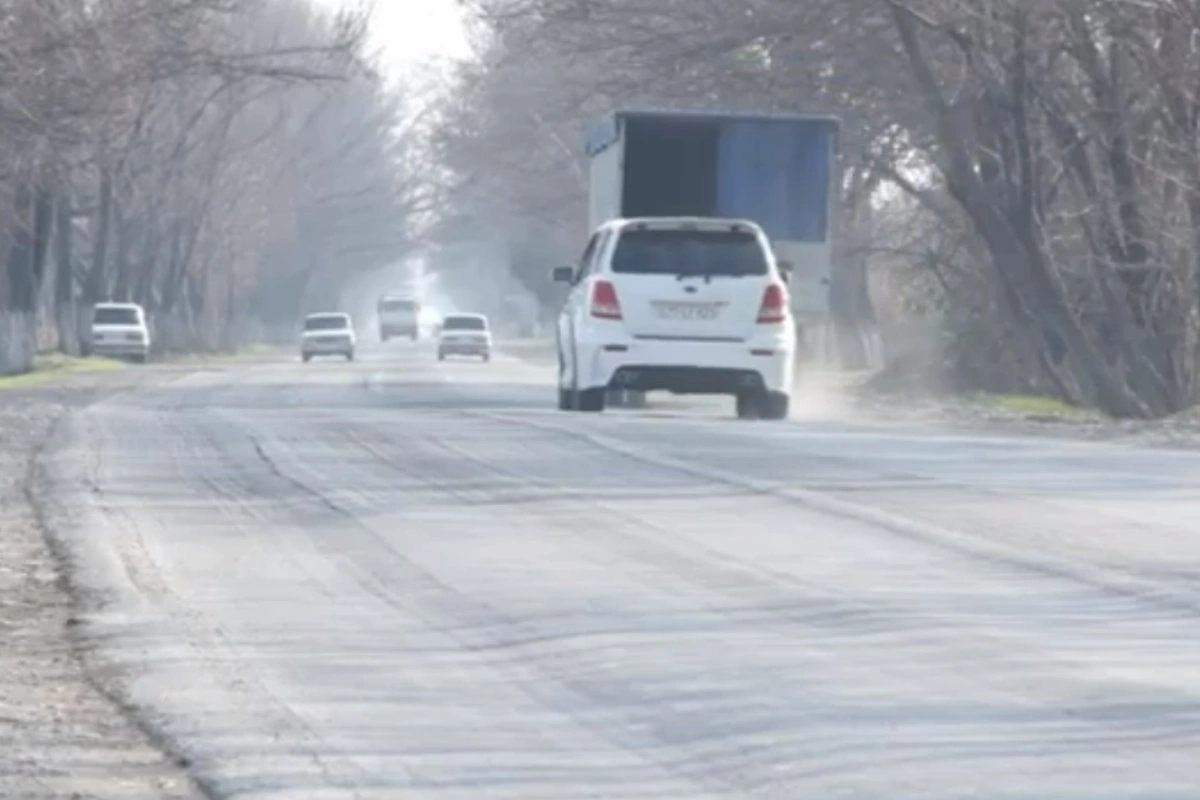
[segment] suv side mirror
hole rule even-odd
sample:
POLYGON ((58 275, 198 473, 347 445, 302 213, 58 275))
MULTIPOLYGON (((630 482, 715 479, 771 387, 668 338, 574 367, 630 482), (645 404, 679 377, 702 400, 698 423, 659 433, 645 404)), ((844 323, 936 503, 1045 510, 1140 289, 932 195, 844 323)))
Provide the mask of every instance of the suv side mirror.
POLYGON ((552 281, 556 283, 565 283, 569 284, 574 282, 576 271, 575 267, 571 266, 558 266, 553 269, 551 273, 552 281))

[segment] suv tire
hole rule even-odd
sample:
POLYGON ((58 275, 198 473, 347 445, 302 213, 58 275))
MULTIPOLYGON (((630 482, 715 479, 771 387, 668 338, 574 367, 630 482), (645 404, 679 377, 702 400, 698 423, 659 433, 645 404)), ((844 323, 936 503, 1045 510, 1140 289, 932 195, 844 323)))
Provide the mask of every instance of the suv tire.
POLYGON ((747 393, 740 393, 735 396, 735 402, 736 416, 740 419, 749 420, 758 418, 762 404, 758 395, 747 393))
POLYGON ((790 409, 790 396, 782 392, 766 392, 759 397, 759 413, 762 418, 768 420, 782 420, 788 417, 790 409))
POLYGON ((576 393, 578 403, 577 407, 579 411, 587 413, 599 413, 603 411, 605 406, 606 392, 606 388, 596 388, 586 389, 576 393))

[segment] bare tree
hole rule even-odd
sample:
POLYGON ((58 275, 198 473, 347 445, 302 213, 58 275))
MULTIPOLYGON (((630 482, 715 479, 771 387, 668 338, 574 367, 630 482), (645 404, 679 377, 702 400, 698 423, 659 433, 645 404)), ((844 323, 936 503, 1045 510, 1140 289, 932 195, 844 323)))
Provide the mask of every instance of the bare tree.
POLYGON ((0 60, 13 78, 0 88, 0 117, 7 129, 0 146, 0 209, 7 211, 5 265, 0 284, 0 372, 29 368, 35 344, 39 291, 50 282, 61 348, 77 350, 76 322, 97 300, 132 299, 146 306, 166 348, 228 348, 250 329, 291 324, 311 297, 304 290, 319 283, 325 297, 356 271, 371 269, 395 259, 405 244, 414 186, 402 156, 405 144, 394 136, 403 105, 364 59, 362 15, 321 16, 300 0, 99 0, 84 6, 63 0, 34 4, 0 0, 0 60), (53 250, 54 270, 44 269, 53 250))

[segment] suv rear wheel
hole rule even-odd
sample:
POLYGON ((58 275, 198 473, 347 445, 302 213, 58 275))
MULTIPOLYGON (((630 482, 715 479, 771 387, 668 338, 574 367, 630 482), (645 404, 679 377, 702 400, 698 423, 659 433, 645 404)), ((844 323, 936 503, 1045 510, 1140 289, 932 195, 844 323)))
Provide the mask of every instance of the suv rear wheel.
POLYGON ((767 392, 759 397, 759 411, 761 418, 769 420, 781 420, 788 418, 790 407, 790 396, 781 392, 767 392))
POLYGON ((576 393, 578 403, 577 407, 579 411, 589 413, 598 413, 604 411, 606 390, 605 388, 593 388, 580 391, 576 393))
POLYGON ((742 393, 737 395, 735 400, 736 414, 739 419, 754 419, 758 417, 759 407, 758 397, 756 395, 747 393, 742 393))
POLYGON ((736 414, 739 419, 754 419, 779 420, 788 418, 790 406, 790 396, 781 392, 763 392, 741 393, 736 396, 736 414))

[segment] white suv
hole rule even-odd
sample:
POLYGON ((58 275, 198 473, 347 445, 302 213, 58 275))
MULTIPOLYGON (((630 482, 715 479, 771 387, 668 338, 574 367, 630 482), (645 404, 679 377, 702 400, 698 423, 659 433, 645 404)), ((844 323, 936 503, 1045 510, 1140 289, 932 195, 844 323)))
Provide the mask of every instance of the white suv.
POLYGON ((554 279, 572 286, 558 321, 559 409, 602 412, 608 390, 667 391, 677 394, 733 394, 739 417, 781 419, 788 415, 794 368, 795 331, 786 284, 763 230, 747 220, 696 218, 641 218, 611 220, 593 233, 578 267, 555 268, 554 279))

